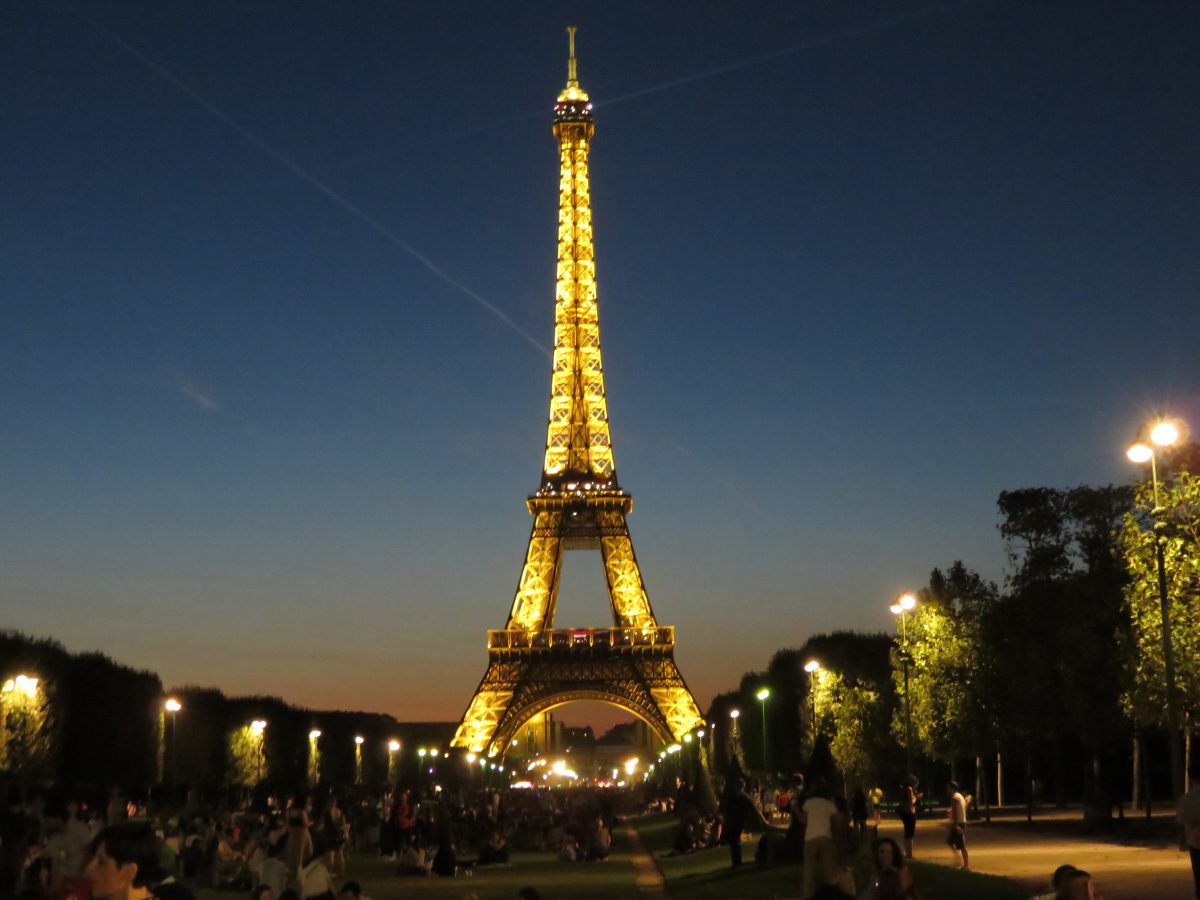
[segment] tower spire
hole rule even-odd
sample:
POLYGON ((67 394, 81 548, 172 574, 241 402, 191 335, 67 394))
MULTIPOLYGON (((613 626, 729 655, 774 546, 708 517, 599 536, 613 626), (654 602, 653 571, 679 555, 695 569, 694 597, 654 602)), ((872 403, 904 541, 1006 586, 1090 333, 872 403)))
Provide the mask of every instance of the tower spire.
POLYGON ((567 26, 567 31, 569 39, 568 82, 568 86, 573 86, 578 87, 576 55, 575 54, 575 40, 576 26, 567 26))
POLYGON ((577 73, 577 63, 575 51, 575 34, 577 30, 575 26, 567 26, 569 42, 568 75, 566 86, 558 97, 558 103, 561 104, 569 102, 587 106, 590 112, 589 97, 579 84, 577 73))

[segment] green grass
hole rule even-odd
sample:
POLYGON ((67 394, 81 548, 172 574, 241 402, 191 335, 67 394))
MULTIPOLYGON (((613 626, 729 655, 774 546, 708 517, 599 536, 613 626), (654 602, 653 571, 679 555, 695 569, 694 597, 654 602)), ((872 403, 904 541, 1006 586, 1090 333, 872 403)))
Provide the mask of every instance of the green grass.
MULTIPOLYGON (((356 854, 351 857, 345 875, 334 880, 337 886, 348 880, 356 880, 362 885, 364 896, 377 900, 406 900, 410 898, 429 898, 433 900, 459 900, 474 895, 481 900, 515 900, 518 889, 526 885, 536 886, 544 900, 599 900, 606 898, 630 900, 641 896, 636 886, 628 848, 620 834, 614 834, 613 852, 607 862, 573 863, 560 862, 553 853, 512 853, 512 865, 504 867, 482 867, 469 877, 399 877, 394 874, 397 863, 384 860, 373 854, 356 854)), ((198 900, 245 900, 244 892, 197 891, 198 900)))
MULTIPOLYGON (((350 858, 347 872, 337 883, 352 879, 361 882, 365 895, 376 900, 406 900, 410 899, 459 900, 475 895, 480 900, 514 900, 519 887, 532 884, 546 900, 631 900, 642 896, 637 888, 627 842, 620 828, 615 829, 612 858, 604 863, 563 863, 552 853, 514 853, 512 866, 480 869, 472 876, 449 879, 394 876, 396 865, 373 854, 356 854, 350 858)), ((668 815, 655 815, 634 822, 644 844, 659 865, 672 897, 684 900, 797 900, 801 895, 801 866, 794 864, 765 869, 753 863, 755 842, 747 842, 742 851, 747 864, 737 870, 730 869, 728 848, 720 847, 676 857, 667 856, 679 822, 668 815)), ((914 861, 914 878, 923 900, 1024 900, 1028 893, 1014 881, 914 861)), ((197 891, 198 900, 245 900, 242 892, 197 891)))
MULTIPOLYGON (((720 847, 675 857, 666 856, 679 823, 668 815, 645 817, 636 823, 643 842, 659 864, 672 895, 679 898, 706 898, 728 900, 788 900, 801 897, 801 866, 795 864, 763 869, 753 862, 756 841, 743 844, 744 866, 736 871, 730 868, 728 848, 720 847)), ((1024 888, 1009 879, 956 870, 932 864, 918 862, 913 864, 914 880, 923 900, 1024 900, 1029 894, 1024 888)), ((866 860, 859 860, 855 870, 863 874, 861 881, 865 885, 866 860)))

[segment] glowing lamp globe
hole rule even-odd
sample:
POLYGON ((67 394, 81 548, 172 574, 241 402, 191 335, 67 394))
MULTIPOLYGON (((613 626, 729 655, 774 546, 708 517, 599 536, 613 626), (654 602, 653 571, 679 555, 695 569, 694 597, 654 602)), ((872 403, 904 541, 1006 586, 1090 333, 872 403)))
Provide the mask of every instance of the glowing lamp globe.
POLYGON ((1127 456, 1132 462, 1140 464, 1150 461, 1153 455, 1153 451, 1151 447, 1143 443, 1135 443, 1128 448, 1127 452, 1127 456))
POLYGON ((1178 427, 1172 422, 1166 421, 1162 421, 1153 426, 1150 433, 1150 438, 1153 443, 1159 446, 1170 446, 1175 444, 1179 440, 1180 436, 1178 427))

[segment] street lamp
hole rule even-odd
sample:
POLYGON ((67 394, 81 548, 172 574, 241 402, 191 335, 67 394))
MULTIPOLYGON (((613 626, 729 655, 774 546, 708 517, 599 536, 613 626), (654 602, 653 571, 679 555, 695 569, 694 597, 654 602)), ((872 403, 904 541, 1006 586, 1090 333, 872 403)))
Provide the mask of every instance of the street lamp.
POLYGON ((902 665, 904 687, 906 775, 912 773, 912 750, 911 703, 909 687, 909 648, 906 631, 906 619, 908 612, 915 608, 917 604, 916 598, 912 594, 904 593, 890 607, 890 611, 900 619, 901 635, 901 645, 900 654, 902 665))
POLYGON ((762 724, 762 746, 763 750, 762 754, 763 768, 764 773, 768 771, 767 719, 766 718, 766 701, 770 695, 770 691, 768 687, 763 687, 755 695, 760 702, 761 706, 762 724))
POLYGON ((164 706, 166 711, 170 713, 171 721, 172 762, 171 767, 171 794, 173 802, 177 800, 178 756, 177 713, 182 709, 182 705, 178 699, 172 697, 166 699, 164 706))
POLYGON ((811 659, 804 664, 804 669, 809 676, 810 716, 813 745, 815 751, 817 733, 816 704, 816 692, 815 692, 817 673, 821 670, 821 665, 819 661, 815 659, 811 659))
POLYGON ((1165 511, 1160 502, 1156 446, 1165 448, 1176 444, 1181 438, 1179 426, 1175 422, 1160 420, 1151 426, 1149 432, 1150 443, 1136 442, 1127 449, 1127 457, 1136 464, 1151 463, 1154 508, 1151 512, 1153 527, 1163 646, 1167 722, 1173 796, 1177 798, 1183 794, 1183 760, 1179 739, 1179 710, 1172 640, 1170 629, 1169 599, 1165 563, 1166 526, 1165 511))
POLYGON ((265 768, 265 742, 264 733, 268 723, 265 720, 257 719, 250 723, 251 732, 255 739, 255 747, 257 758, 257 780, 260 784, 263 780, 265 768))

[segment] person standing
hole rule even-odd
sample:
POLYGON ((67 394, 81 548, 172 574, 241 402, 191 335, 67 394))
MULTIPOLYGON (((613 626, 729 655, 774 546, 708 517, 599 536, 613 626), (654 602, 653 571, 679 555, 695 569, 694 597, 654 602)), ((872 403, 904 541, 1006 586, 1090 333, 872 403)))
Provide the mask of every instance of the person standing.
POLYGON ((1189 852, 1190 856, 1195 896, 1200 899, 1200 764, 1194 764, 1189 770, 1191 788, 1179 799, 1176 816, 1179 829, 1179 850, 1189 852))
POLYGON ((745 779, 738 777, 732 781, 721 802, 721 810, 723 822, 722 838, 729 846, 732 866, 736 868, 742 864, 741 834, 745 831, 751 831, 759 829, 768 830, 771 826, 762 815, 745 789, 745 779))
POLYGON ((917 791, 918 782, 914 775, 909 774, 901 784, 898 811, 903 827, 905 857, 909 859, 913 858, 913 843, 915 835, 917 805, 923 794, 917 791))
POLYGON ((965 837, 966 817, 966 801, 956 781, 949 781, 946 788, 950 794, 950 801, 947 815, 948 825, 947 844, 961 857, 962 868, 969 869, 969 860, 965 837))
POLYGON ((835 823, 839 815, 838 808, 829 797, 829 789, 824 780, 818 779, 813 785, 810 795, 802 804, 801 813, 805 829, 803 874, 802 879, 802 896, 807 900, 813 897, 818 887, 832 881, 836 862, 834 838, 835 823))

